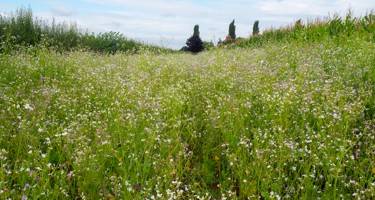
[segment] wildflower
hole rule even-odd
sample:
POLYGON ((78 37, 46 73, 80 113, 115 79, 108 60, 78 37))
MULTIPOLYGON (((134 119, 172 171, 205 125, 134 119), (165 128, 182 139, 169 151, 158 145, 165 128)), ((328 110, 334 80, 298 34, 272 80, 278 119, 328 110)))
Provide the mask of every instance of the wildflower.
POLYGON ((28 104, 27 104, 23 106, 25 107, 24 108, 28 110, 33 110, 35 109, 28 104))
POLYGON ((30 184, 28 183, 26 183, 23 189, 23 191, 27 191, 25 190, 30 187, 30 184))
POLYGON ((65 130, 63 133, 59 134, 55 134, 55 137, 59 137, 62 136, 60 137, 64 136, 68 135, 68 134, 65 130))
POLYGON ((335 119, 339 119, 340 117, 338 114, 334 113, 333 118, 335 119))
POLYGON ((26 194, 25 196, 24 194, 22 197, 22 200, 26 200, 27 198, 26 194))
POLYGON ((40 178, 38 175, 35 179, 35 182, 39 182, 40 178))
MULTIPOLYGON (((74 176, 74 171, 70 171, 67 175, 67 176, 69 179, 74 176)), ((117 177, 113 176, 111 178, 112 181, 114 181, 113 177, 115 178, 117 177)))

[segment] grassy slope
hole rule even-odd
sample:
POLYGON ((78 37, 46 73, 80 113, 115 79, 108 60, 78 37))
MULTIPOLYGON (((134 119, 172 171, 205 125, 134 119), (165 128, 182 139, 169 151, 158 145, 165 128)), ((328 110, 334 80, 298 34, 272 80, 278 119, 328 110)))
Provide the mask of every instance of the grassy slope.
POLYGON ((352 37, 341 43, 327 38, 321 41, 307 44, 298 41, 287 44, 275 44, 256 49, 215 50, 194 56, 189 54, 155 55, 151 54, 100 56, 84 52, 72 52, 66 56, 41 50, 36 56, 21 53, 0 56, 0 190, 0 198, 20 199, 24 195, 32 199, 94 199, 191 198, 257 198, 261 196, 266 199, 290 197, 294 199, 315 198, 320 197, 325 199, 361 197, 368 198, 374 196, 375 150, 374 140, 375 128, 374 112, 375 48, 373 42, 352 37))

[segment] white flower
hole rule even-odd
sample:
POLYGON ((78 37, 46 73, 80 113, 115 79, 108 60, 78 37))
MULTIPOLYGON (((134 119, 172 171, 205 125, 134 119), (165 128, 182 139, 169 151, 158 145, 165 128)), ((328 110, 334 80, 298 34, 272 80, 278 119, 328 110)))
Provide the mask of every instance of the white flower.
POLYGON ((55 134, 55 137, 60 137, 68 135, 68 134, 65 130, 63 133, 59 134, 55 134))
POLYGON ((23 106, 25 107, 24 108, 28 110, 33 110, 35 109, 28 104, 27 104, 23 106))

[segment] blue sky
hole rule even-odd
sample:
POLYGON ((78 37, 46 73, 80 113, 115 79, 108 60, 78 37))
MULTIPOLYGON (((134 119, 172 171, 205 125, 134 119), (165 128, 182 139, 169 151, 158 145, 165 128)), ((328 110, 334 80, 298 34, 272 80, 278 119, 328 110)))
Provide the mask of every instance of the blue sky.
POLYGON ((235 18, 236 31, 237 37, 248 37, 252 32, 252 27, 255 20, 259 20, 261 31, 273 27, 286 26, 299 19, 305 21, 309 19, 322 18, 337 13, 344 16, 350 6, 356 15, 363 15, 375 8, 375 0, 204 0, 104 0, 32 0, 2 0, 0 4, 0 13, 7 14, 22 6, 32 8, 34 15, 50 21, 54 18, 57 21, 68 21, 75 22, 83 29, 97 33, 111 31, 121 32, 127 37, 148 43, 178 49, 185 45, 186 39, 192 35, 194 25, 199 23, 202 40, 217 42, 219 38, 224 39, 228 32, 228 25, 235 18))

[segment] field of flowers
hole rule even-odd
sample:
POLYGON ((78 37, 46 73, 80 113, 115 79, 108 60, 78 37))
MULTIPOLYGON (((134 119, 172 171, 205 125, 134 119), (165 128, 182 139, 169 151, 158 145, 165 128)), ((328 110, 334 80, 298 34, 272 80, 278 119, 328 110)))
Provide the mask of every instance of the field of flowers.
POLYGON ((306 44, 299 42, 284 44, 275 44, 255 49, 219 49, 195 55, 187 54, 155 54, 146 52, 136 55, 119 54, 107 56, 78 51, 61 55, 42 48, 35 53, 18 53, 0 56, 0 199, 259 199, 330 199, 375 198, 375 46, 373 42, 353 38, 341 43, 329 39, 319 42, 306 44))

